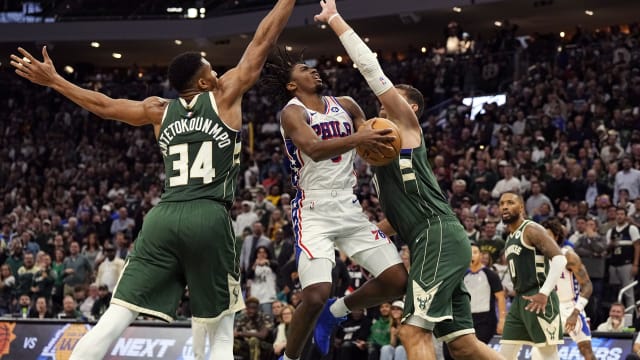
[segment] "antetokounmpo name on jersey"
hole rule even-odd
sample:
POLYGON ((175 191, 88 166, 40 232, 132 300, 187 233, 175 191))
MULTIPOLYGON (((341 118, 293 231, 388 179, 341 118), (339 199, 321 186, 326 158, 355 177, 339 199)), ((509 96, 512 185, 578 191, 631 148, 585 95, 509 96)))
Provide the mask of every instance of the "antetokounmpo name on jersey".
POLYGON ((328 121, 311 125, 316 134, 324 140, 339 137, 343 137, 351 135, 352 131, 351 123, 347 122, 341 122, 344 129, 341 129, 341 123, 338 121, 328 121))
POLYGON ((191 132, 198 131, 212 137, 220 149, 229 146, 231 143, 231 139, 224 126, 214 122, 210 119, 206 119, 202 117, 195 117, 188 119, 181 119, 172 123, 165 128, 160 135, 158 140, 161 151, 166 155, 166 152, 170 143, 175 136, 191 132))

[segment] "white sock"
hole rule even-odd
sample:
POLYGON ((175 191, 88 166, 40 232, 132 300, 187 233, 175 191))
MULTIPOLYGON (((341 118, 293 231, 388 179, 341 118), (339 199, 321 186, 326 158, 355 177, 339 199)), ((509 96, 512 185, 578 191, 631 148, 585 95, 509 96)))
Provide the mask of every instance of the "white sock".
POLYGON ((336 317, 343 317, 347 315, 350 311, 346 305, 344 299, 344 297, 337 299, 330 307, 330 312, 336 317))
POLYGON ((84 335, 76 345, 70 357, 70 360, 101 359, 104 358, 110 346, 138 316, 137 312, 116 304, 111 304, 98 322, 89 332, 84 335))
POLYGON ((228 314, 223 316, 218 323, 207 326, 211 347, 210 356, 210 360, 227 360, 225 359, 234 360, 233 351, 233 345, 234 341, 233 337, 234 323, 234 318, 235 314, 228 314))

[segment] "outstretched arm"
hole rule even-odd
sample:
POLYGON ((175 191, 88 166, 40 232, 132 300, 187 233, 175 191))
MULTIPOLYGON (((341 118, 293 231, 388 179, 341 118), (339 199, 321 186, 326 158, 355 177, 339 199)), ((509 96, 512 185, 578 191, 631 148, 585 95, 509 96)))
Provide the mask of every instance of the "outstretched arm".
POLYGON ((136 126, 152 124, 158 128, 168 100, 156 97, 151 97, 141 101, 135 101, 124 99, 114 99, 98 92, 81 88, 66 80, 58 74, 45 46, 42 50, 43 61, 38 60, 23 48, 18 48, 22 58, 14 54, 11 55, 11 64, 15 69, 16 74, 36 84, 52 88, 81 107, 104 119, 118 120, 136 126))
POLYGON ((322 12, 315 16, 315 20, 329 24, 339 38, 350 57, 384 107, 390 120, 394 121, 402 131, 403 147, 412 148, 420 145, 422 135, 421 130, 416 114, 409 104, 400 94, 383 72, 376 56, 339 14, 334 0, 321 1, 322 12))
POLYGON ((223 75, 220 79, 224 99, 232 99, 232 101, 240 101, 239 98, 255 84, 259 77, 263 67, 270 52, 275 45, 279 36, 283 30, 291 15, 295 4, 295 0, 279 0, 274 7, 261 22, 258 27, 252 40, 247 47, 237 66, 223 75))

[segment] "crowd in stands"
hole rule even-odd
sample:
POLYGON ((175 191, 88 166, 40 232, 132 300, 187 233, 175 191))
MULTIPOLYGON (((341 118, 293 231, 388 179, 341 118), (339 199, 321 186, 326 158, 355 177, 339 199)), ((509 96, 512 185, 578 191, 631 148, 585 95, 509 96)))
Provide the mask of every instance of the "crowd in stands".
MULTIPOLYGON (((595 286, 587 311, 593 329, 605 322, 619 289, 637 277, 640 256, 627 246, 640 246, 640 62, 640 29, 637 24, 592 32, 578 29, 568 38, 537 34, 521 42, 512 31, 501 31, 489 40, 475 39, 473 50, 457 55, 431 49, 426 53, 414 49, 381 57, 386 74, 396 83, 410 83, 423 92, 430 108, 421 121, 434 173, 469 235, 482 253, 484 265, 497 273, 508 301, 514 295, 503 254, 505 235, 496 198, 505 190, 516 190, 525 197, 528 216, 539 223, 554 217, 564 224, 567 240, 582 258, 595 286), (485 104, 474 120, 462 98, 472 93, 493 93, 506 92, 506 104, 485 104)), ((146 213, 160 200, 164 177, 161 155, 150 128, 135 128, 112 121, 102 121, 48 89, 32 86, 5 69, 0 72, 0 161, 0 316, 97 320, 108 306, 110 297, 146 213)), ((295 264, 290 201, 296 194, 289 181, 290 171, 283 153, 277 118, 279 106, 258 86, 244 97, 245 136, 237 198, 231 209, 237 238, 242 239, 241 264, 246 307, 237 317, 235 350, 253 360, 282 353, 291 316, 301 299, 295 264)), ((334 359, 406 359, 396 333, 403 304, 400 300, 363 312, 354 310, 335 335, 334 359)), ((73 75, 74 81, 112 96, 139 99, 153 95, 172 97, 162 70, 132 68, 73 75)), ((318 58, 317 65, 333 95, 352 95, 370 117, 376 114, 376 101, 362 79, 350 65, 318 58)), ((333 293, 340 296, 355 290, 371 276, 360 266, 337 252, 333 293)), ((367 164, 358 160, 355 165, 358 176, 357 194, 371 222, 384 218, 371 184, 372 171, 367 164)), ((176 315, 184 320, 190 316, 187 290, 176 315)), ((402 238, 394 238, 407 268, 409 255, 402 238)), ((635 307, 634 290, 625 293, 623 307, 635 307)))

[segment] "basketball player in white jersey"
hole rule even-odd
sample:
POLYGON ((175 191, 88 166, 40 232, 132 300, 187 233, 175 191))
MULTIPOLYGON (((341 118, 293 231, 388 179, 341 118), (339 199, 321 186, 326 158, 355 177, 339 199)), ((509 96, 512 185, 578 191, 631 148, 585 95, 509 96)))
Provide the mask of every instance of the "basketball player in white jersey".
POLYGON ((588 274, 580 258, 573 250, 573 244, 565 239, 563 225, 556 219, 551 219, 546 221, 542 224, 546 229, 550 236, 556 240, 567 260, 567 265, 561 274, 556 286, 556 291, 559 299, 561 319, 564 324, 564 330, 577 344, 581 354, 587 360, 595 360, 596 358, 592 350, 590 329, 584 314, 584 308, 587 304, 588 300, 592 293, 592 284, 588 274))
POLYGON ((336 322, 335 317, 345 317, 350 309, 363 309, 401 297, 404 293, 407 280, 407 274, 395 246, 365 215, 354 192, 357 180, 353 164, 356 146, 365 143, 383 147, 395 138, 386 130, 373 130, 370 124, 356 131, 365 121, 365 115, 359 106, 349 97, 322 96, 323 84, 317 70, 301 62, 292 61, 286 52, 281 52, 279 62, 268 64, 270 71, 262 80, 270 88, 271 92, 287 102, 281 113, 281 131, 293 172, 292 181, 298 192, 292 203, 292 216, 297 247, 298 274, 302 287, 302 304, 297 308, 290 326, 284 359, 298 359, 318 317, 323 316, 313 336, 316 344, 324 354, 328 353, 331 331, 336 322), (372 274, 374 278, 345 298, 328 300, 331 290, 331 271, 335 261, 334 250, 336 246, 372 274))

